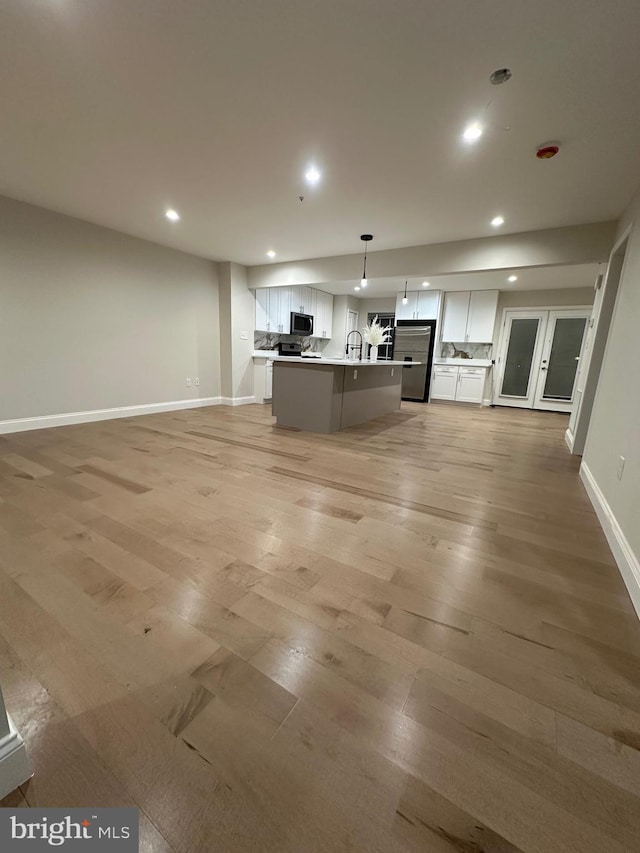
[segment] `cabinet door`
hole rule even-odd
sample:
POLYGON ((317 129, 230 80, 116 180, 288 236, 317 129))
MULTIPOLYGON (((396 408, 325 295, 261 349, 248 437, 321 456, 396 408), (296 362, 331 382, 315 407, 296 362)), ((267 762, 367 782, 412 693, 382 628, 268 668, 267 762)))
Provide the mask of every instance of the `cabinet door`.
POLYGON ((323 337, 330 339, 332 336, 333 312, 333 303, 334 299, 332 294, 323 294, 325 301, 325 316, 324 329, 325 333, 323 337))
POLYGON ((396 320, 411 320, 417 318, 418 302, 418 292, 408 292, 407 297, 408 301, 406 305, 402 304, 404 292, 397 295, 395 316, 396 320))
POLYGON ((466 340, 470 293, 467 291, 451 292, 445 293, 444 309, 442 329, 442 334, 441 338, 443 342, 463 342, 466 340))
POLYGON ((330 338, 332 330, 333 296, 321 291, 316 291, 316 306, 314 316, 314 336, 321 338, 330 338))
POLYGON ((417 293, 417 319, 433 320, 437 320, 438 316, 440 300, 440 291, 422 291, 417 293))
POLYGON ((324 338, 325 310, 325 305, 324 296, 326 295, 319 291, 315 291, 314 301, 313 322, 313 337, 320 338, 324 338))
POLYGON ((476 403, 481 403, 483 394, 485 375, 485 370, 480 368, 476 370, 460 368, 456 393, 456 400, 461 402, 476 403))
POLYGON ((269 288, 260 288, 255 291, 256 306, 255 304, 255 329, 258 331, 270 331, 269 320, 269 288))
POLYGON ((312 310, 313 292, 312 288, 304 286, 297 286, 290 288, 291 294, 291 311, 302 313, 311 314, 312 310))
POLYGON ((431 388, 431 399, 456 400, 456 388, 458 377, 458 367, 435 367, 433 375, 433 380, 431 388))
POLYGON ((309 292, 309 296, 305 296, 304 308, 305 306, 305 312, 303 313, 309 314, 315 317, 318 310, 318 291, 312 288, 308 288, 309 292))
POLYGON ((291 288, 285 287, 273 288, 273 298, 274 303, 270 307, 270 312, 273 324, 271 330, 286 334, 290 333, 291 293, 291 288))
POLYGON ((467 337, 463 340, 476 343, 491 343, 493 339, 493 334, 495 322, 498 298, 498 290, 489 291, 473 291, 470 295, 468 320, 467 325, 467 337))

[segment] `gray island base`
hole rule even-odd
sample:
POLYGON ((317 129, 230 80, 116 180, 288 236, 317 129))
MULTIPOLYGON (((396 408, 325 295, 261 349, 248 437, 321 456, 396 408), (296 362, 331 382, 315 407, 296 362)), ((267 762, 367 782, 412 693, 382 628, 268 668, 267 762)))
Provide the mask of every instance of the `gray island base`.
POLYGON ((278 426, 322 433, 331 433, 400 410, 403 362, 384 361, 378 362, 292 358, 274 360, 272 410, 278 426))

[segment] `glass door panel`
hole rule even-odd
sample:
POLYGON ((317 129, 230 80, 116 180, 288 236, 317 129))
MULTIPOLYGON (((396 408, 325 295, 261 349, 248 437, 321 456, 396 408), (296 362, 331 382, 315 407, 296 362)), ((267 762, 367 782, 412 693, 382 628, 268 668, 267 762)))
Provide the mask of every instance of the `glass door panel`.
POLYGON ((557 318, 552 341, 546 378, 543 390, 543 399, 552 399, 571 402, 586 323, 586 317, 576 318, 557 318))
POLYGON ((539 318, 512 318, 501 389, 501 395, 524 398, 528 398, 532 363, 536 346, 540 322, 539 318))
POLYGON ((544 345, 542 351, 534 403, 534 408, 570 412, 573 404, 577 374, 584 344, 589 316, 588 310, 576 309, 550 311, 544 345))

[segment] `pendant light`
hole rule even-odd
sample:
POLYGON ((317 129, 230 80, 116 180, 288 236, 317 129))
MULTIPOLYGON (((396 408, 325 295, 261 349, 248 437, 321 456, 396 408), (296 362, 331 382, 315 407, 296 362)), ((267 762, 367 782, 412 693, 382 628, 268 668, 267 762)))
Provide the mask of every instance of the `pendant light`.
POLYGON ((365 248, 363 270, 362 278, 360 284, 361 288, 366 288, 368 283, 366 273, 367 247, 367 243, 373 239, 373 235, 369 234, 364 234, 359 238, 365 242, 365 248))
POLYGON ((407 306, 408 302, 407 291, 407 281, 405 278, 405 285, 404 294, 402 300, 402 304, 407 306))

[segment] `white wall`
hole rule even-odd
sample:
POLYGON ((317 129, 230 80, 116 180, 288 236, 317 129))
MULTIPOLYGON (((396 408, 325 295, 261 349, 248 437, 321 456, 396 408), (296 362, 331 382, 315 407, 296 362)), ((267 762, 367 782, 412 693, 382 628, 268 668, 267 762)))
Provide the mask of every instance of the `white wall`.
POLYGON ((220 391, 217 267, 211 262, 56 213, 0 197, 0 421, 71 412, 218 396, 220 391), (200 387, 185 388, 185 377, 200 378, 200 387))
MULTIPOLYGON (((640 384, 637 365, 640 318, 640 190, 622 218, 618 230, 618 240, 630 226, 631 233, 603 361, 587 437, 583 461, 610 513, 613 517, 618 538, 623 537, 631 553, 628 557, 638 571, 640 556, 640 384), (623 477, 619 481, 616 472, 620 455, 626 459, 623 477)), ((636 591, 636 607, 640 606, 640 585, 636 591)), ((640 575, 636 580, 640 584, 640 575)))
POLYGON ((496 347, 500 339, 503 309, 508 308, 549 307, 593 305, 595 294, 594 288, 588 287, 586 288, 566 288, 524 291, 501 291, 499 295, 493 339, 495 356, 497 351, 496 347))
POLYGON ((395 313, 396 303, 395 297, 389 297, 385 298, 372 298, 370 299, 362 298, 358 299, 361 325, 366 323, 368 313, 395 313))
POLYGON ((252 357, 254 346, 255 308, 255 294, 247 287, 247 268, 236 263, 224 262, 219 265, 220 293, 220 320, 222 376, 222 389, 223 403, 232 400, 246 402, 254 397, 254 367, 252 357))
POLYGON ((334 296, 333 307, 332 337, 326 346, 323 352, 326 357, 342 357, 345 353, 346 335, 348 311, 351 310, 358 312, 358 327, 360 330, 366 321, 366 315, 362 313, 361 304, 361 300, 351 296, 338 295, 340 296, 334 296))

